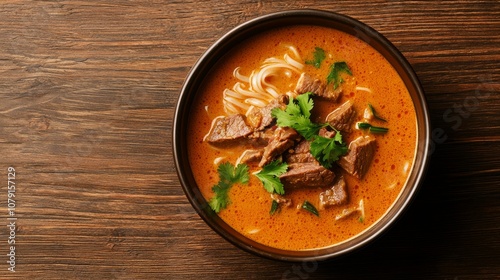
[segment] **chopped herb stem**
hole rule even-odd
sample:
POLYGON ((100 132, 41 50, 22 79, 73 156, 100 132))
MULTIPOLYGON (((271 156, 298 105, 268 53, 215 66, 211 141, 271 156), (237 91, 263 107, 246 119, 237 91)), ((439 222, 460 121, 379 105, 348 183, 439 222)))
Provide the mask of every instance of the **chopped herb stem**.
POLYGON ((270 211, 270 215, 274 215, 279 209, 279 203, 275 200, 273 200, 272 203, 270 211))
POLYGON ((311 203, 306 200, 302 205, 302 208, 308 211, 317 216, 319 216, 319 212, 318 211, 311 203))
POLYGON ((378 115, 373 106, 369 103, 368 104, 368 105, 370 109, 372 114, 373 114, 374 118, 375 118, 381 121, 386 122, 388 121, 378 115))
POLYGON ((389 129, 384 127, 380 127, 374 126, 368 123, 360 122, 357 124, 359 129, 368 129, 370 132, 375 133, 387 133, 389 129))
POLYGON ((369 131, 373 133, 386 133, 388 132, 388 128, 381 127, 377 127, 373 126, 369 128, 369 131))
POLYGON ((369 123, 365 123, 361 122, 359 123, 358 124, 358 128, 363 129, 370 129, 368 128, 372 127, 369 123))

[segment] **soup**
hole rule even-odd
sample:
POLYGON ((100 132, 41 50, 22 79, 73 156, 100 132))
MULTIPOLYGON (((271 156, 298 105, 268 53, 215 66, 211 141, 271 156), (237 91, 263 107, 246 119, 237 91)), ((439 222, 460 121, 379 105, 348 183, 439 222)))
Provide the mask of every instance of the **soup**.
POLYGON ((205 198, 224 221, 243 235, 264 245, 286 250, 303 250, 327 247, 343 242, 363 232, 384 216, 405 186, 414 162, 417 137, 416 114, 410 95, 399 75, 383 56, 360 39, 340 31, 318 26, 303 25, 273 29, 244 41, 223 57, 207 76, 192 108, 189 121, 188 157, 196 182, 205 198), (243 180, 235 178, 244 173, 243 180))

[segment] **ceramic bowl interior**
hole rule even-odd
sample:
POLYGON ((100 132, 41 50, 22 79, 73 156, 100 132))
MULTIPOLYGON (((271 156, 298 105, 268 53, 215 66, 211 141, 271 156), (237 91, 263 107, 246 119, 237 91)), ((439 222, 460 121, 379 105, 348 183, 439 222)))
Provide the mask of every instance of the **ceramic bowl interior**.
POLYGON ((429 119, 423 91, 417 77, 410 65, 400 52, 384 37, 372 28, 352 18, 336 13, 314 10, 294 10, 275 13, 259 17, 242 24, 225 34, 208 49, 195 64, 188 75, 182 88, 175 112, 173 134, 173 148, 174 158, 180 182, 187 197, 194 208, 204 221, 215 231, 230 242, 244 250, 268 258, 291 261, 302 261, 323 260, 349 252, 369 242, 386 230, 405 209, 414 195, 420 182, 423 177, 428 160, 430 139, 429 134, 429 119), (330 247, 313 250, 293 251, 278 249, 266 246, 249 239, 232 228, 216 215, 211 209, 199 190, 193 176, 187 155, 188 115, 204 77, 221 57, 240 42, 260 32, 273 28, 299 24, 317 25, 337 29, 357 37, 369 44, 386 58, 397 71, 406 85, 411 96, 416 110, 417 120, 417 148, 414 166, 410 175, 406 186, 393 206, 382 218, 367 230, 345 242, 330 247))

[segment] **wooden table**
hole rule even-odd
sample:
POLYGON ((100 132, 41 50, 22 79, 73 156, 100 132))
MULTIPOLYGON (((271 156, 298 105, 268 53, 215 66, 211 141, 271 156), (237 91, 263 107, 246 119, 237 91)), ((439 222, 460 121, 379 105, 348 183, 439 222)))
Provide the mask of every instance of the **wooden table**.
POLYGON ((496 1, 314 1, 156 1, 152 0, 64 1, 38 1, 4 0, 0 5, 0 192, 0 279, 382 279, 491 279, 500 277, 500 3, 496 1), (370 245, 342 258, 320 263, 291 263, 274 261, 251 255, 233 246, 212 231, 198 216, 188 202, 178 181, 172 157, 172 121, 175 106, 183 80, 198 57, 220 36, 242 22, 267 13, 298 8, 313 8, 343 13, 371 25, 395 44, 412 64, 425 90, 435 135, 435 147, 427 176, 414 202, 402 218, 385 234, 370 245), (8 205, 8 167, 15 168, 15 204, 8 205), (15 240, 15 272, 9 272, 10 246, 9 241, 15 240))

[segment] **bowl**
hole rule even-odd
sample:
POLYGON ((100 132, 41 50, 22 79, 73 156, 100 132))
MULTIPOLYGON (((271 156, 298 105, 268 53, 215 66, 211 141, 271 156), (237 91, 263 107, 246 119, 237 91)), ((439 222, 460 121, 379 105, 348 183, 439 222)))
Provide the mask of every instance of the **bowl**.
POLYGON ((219 39, 199 58, 190 71, 182 87, 178 101, 173 122, 173 153, 178 176, 184 192, 192 206, 204 221, 217 233, 231 243, 244 250, 263 257, 279 260, 292 261, 315 261, 328 259, 348 253, 369 243, 388 229, 408 206, 415 194, 424 174, 428 161, 430 140, 428 112, 422 88, 414 71, 408 62, 392 43, 374 29, 359 21, 347 16, 331 12, 315 10, 290 10, 264 15, 246 22, 236 27, 225 34, 219 39), (332 28, 353 35, 367 43, 385 57, 401 77, 409 92, 415 108, 417 125, 417 140, 414 164, 405 186, 392 206, 377 222, 366 230, 345 242, 332 246, 308 250, 284 250, 264 245, 246 237, 224 222, 209 206, 197 185, 191 169, 188 157, 187 137, 190 132, 187 122, 190 110, 197 101, 196 96, 202 84, 203 79, 217 61, 242 40, 269 29, 304 23, 332 28))

